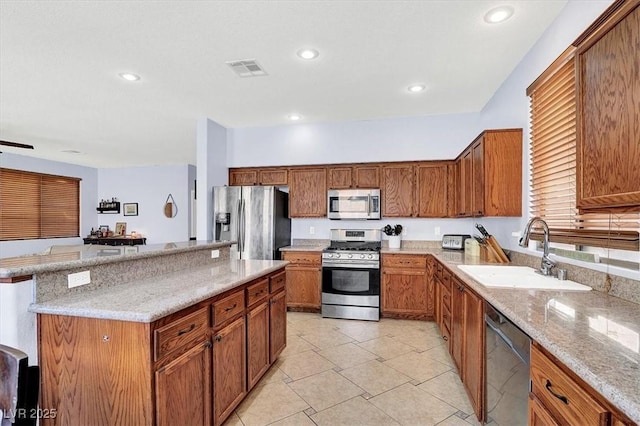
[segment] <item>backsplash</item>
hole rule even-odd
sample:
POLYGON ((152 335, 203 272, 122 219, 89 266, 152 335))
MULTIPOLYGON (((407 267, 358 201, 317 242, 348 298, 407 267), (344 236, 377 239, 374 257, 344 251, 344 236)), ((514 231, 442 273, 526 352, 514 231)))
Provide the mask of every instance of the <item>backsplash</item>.
MULTIPOLYGON (((595 290, 635 303, 640 304, 640 281, 618 276, 595 270, 565 263, 558 261, 557 268, 566 269, 568 273, 567 279, 592 287, 595 290), (611 285, 608 292, 606 286, 607 275, 609 275, 611 285)), ((540 267, 540 257, 538 257, 519 252, 512 251, 508 254, 512 262, 517 265, 532 267, 536 269, 540 267)))

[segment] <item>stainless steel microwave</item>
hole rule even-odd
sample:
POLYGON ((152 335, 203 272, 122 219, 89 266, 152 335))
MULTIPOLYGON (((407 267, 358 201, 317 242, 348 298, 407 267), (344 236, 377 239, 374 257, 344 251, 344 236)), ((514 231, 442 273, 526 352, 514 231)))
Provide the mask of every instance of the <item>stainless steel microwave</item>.
POLYGON ((373 220, 381 218, 381 208, 380 189, 343 189, 339 190, 328 190, 328 219, 352 219, 373 220))

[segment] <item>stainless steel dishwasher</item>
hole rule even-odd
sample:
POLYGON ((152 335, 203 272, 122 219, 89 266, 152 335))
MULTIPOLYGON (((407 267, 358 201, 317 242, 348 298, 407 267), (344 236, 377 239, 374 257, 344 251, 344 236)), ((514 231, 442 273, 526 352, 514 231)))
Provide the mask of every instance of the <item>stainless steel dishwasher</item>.
POLYGON ((527 425, 528 419, 527 407, 528 401, 528 394, 531 388, 529 375, 531 338, 492 306, 485 301, 486 349, 486 378, 485 385, 486 393, 487 421, 493 420, 499 425, 527 425))

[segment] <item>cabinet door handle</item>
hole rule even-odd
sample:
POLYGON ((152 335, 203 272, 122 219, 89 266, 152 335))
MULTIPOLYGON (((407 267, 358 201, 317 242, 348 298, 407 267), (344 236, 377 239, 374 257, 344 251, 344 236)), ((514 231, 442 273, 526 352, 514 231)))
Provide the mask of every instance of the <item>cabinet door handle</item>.
POLYGON ((190 332, 195 329, 195 324, 191 324, 188 328, 180 330, 177 334, 179 336, 186 334, 190 332))
POLYGON ((567 405, 569 404, 568 398, 566 396, 556 393, 551 389, 552 387, 552 383, 547 379, 545 387, 552 395, 567 405))
POLYGON ((208 341, 204 343, 204 347, 206 348, 210 348, 214 345, 209 341, 208 341))
POLYGON ((226 308, 225 311, 226 312, 228 312, 236 308, 237 307, 237 303, 235 303, 231 306, 226 308))
POLYGON ((220 342, 222 340, 222 336, 218 335, 217 336, 216 335, 214 339, 216 342, 220 342))
POLYGON ((254 293, 255 298, 256 297, 262 294, 263 292, 263 290, 259 290, 261 291, 254 293))
POLYGON ((443 340, 446 341, 450 340, 449 339, 447 336, 443 336, 443 340))

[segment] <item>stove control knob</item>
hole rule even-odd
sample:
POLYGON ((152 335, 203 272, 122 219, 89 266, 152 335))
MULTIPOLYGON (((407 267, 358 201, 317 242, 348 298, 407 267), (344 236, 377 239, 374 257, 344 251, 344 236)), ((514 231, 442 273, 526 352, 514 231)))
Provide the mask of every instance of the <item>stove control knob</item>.
POLYGON ((336 253, 335 256, 336 258, 340 258, 342 256, 338 253, 336 253))
POLYGON ((362 253, 360 256, 361 259, 364 259, 365 257, 364 253, 363 255, 362 253))
POLYGON ((369 254, 368 257, 369 259, 373 259, 373 255, 371 254, 369 254))
POLYGON ((354 256, 352 254, 348 254, 347 258, 348 257, 350 259, 354 256))
POLYGON ((329 253, 328 253, 326 257, 329 258, 333 258, 333 254, 329 253))

